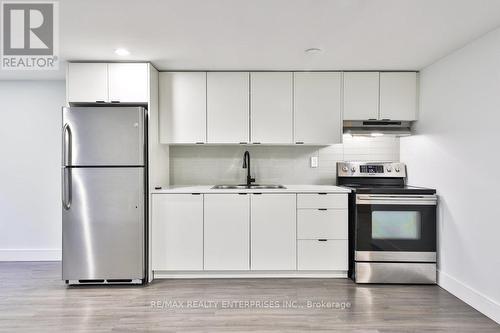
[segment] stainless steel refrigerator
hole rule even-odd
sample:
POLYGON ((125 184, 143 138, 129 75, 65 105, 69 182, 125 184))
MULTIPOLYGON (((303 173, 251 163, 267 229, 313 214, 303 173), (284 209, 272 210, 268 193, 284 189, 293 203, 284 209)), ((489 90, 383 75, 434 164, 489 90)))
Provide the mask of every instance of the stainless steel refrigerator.
POLYGON ((147 159, 147 121, 145 108, 140 107, 63 107, 62 148, 62 279, 69 284, 112 283, 143 283, 145 279, 145 242, 147 159))

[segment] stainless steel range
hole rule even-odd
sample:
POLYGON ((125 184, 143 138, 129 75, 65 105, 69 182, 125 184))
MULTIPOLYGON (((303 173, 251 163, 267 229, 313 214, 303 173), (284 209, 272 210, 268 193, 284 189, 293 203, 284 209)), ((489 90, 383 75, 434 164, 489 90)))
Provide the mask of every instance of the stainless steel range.
POLYGON ((402 163, 394 163, 338 162, 337 167, 337 184, 352 189, 349 200, 349 276, 357 283, 390 283, 431 284, 436 283, 436 214, 437 198, 435 189, 407 186, 406 181, 406 166, 402 163))

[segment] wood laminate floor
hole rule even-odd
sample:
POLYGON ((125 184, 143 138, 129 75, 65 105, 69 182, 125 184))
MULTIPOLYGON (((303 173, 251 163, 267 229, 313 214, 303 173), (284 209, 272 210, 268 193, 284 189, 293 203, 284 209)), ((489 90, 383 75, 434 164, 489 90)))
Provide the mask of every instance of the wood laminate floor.
POLYGON ((395 333, 412 332, 500 332, 500 326, 447 292, 437 286, 357 285, 346 279, 214 279, 192 280, 159 280, 146 287, 113 286, 109 287, 66 287, 60 279, 60 263, 54 262, 39 263, 0 263, 0 332, 28 331, 33 332, 125 332, 129 331, 196 332, 227 332, 323 331, 376 333, 381 332, 395 333))

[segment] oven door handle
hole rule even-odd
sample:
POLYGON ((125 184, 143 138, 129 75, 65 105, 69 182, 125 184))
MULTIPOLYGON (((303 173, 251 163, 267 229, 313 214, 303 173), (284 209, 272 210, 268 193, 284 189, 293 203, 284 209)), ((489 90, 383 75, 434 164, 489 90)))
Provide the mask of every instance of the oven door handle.
POLYGON ((437 195, 362 195, 360 194, 356 196, 356 204, 363 205, 422 205, 426 206, 433 205, 437 205, 437 195))

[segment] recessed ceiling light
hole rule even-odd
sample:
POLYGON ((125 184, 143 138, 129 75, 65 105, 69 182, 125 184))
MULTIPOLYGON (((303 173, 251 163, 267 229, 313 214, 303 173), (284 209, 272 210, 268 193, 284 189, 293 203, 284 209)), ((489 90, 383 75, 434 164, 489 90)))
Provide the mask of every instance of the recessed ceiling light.
POLYGON ((307 54, 315 55, 321 53, 322 51, 322 49, 318 48, 308 48, 307 50, 306 48, 304 52, 307 54))
POLYGON ((115 54, 119 55, 120 56, 126 56, 130 54, 131 53, 127 50, 123 48, 117 48, 119 49, 115 49, 115 54))

